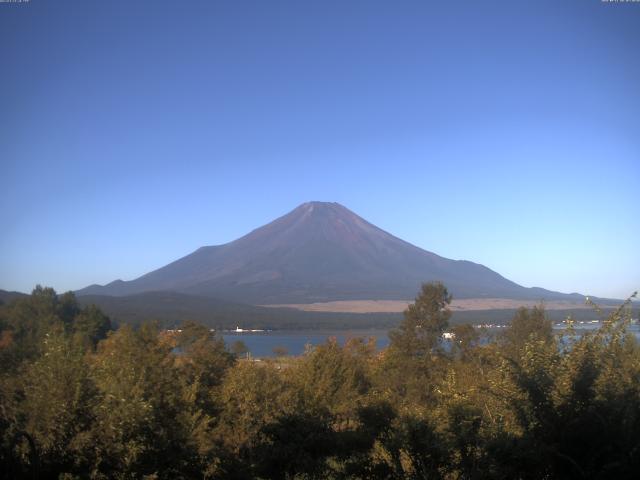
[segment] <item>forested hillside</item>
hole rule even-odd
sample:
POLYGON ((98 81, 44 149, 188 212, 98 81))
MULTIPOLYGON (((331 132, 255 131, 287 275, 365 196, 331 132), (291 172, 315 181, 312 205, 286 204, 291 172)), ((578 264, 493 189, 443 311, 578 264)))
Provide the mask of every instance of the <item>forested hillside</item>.
MULTIPOLYGON (((82 305, 96 304, 111 318, 112 323, 138 325, 150 320, 157 321, 160 327, 169 328, 177 328, 184 320, 192 320, 214 329, 230 329, 240 325, 245 328, 289 330, 318 329, 391 328, 399 323, 403 313, 388 312, 384 313, 313 312, 286 308, 263 307, 171 292, 150 292, 120 297, 95 295, 79 296, 77 301, 82 305)), ((497 309, 493 310, 480 310, 452 311, 451 323, 481 323, 507 324, 515 313, 515 309, 497 309)), ((565 310, 548 310, 547 314, 551 320, 558 322, 571 315, 577 320, 590 320, 594 318, 593 312, 589 309, 574 308, 565 310)))
POLYGON ((330 341, 297 358, 284 357, 256 362, 237 358, 211 330, 194 323, 183 324, 181 332, 173 335, 149 323, 137 328, 125 325, 113 331, 110 319, 94 306, 80 306, 72 293, 58 296, 52 289, 38 288, 28 297, 16 299, 0 307, 0 478, 253 479, 331 478, 336 479, 445 479, 636 478, 640 465, 640 345, 626 329, 631 319, 629 302, 609 315, 600 330, 579 337, 570 330, 562 337, 555 335, 543 308, 519 309, 505 333, 490 340, 470 325, 450 326, 449 293, 441 283, 426 284, 391 335, 391 347, 379 353, 370 339, 355 339, 342 346, 330 341), (445 346, 441 336, 446 329, 455 333, 455 341, 445 346))

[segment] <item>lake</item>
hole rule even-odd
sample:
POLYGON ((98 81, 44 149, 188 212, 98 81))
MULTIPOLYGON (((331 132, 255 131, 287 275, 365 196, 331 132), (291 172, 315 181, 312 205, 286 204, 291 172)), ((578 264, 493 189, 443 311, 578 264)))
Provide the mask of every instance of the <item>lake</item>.
MULTIPOLYGON (((375 337, 377 349, 384 349, 389 345, 388 330, 355 329, 353 330, 328 331, 316 330, 277 330, 261 332, 246 332, 238 333, 230 331, 221 333, 228 347, 234 342, 239 340, 243 341, 253 357, 270 357, 275 356, 273 350, 278 347, 284 347, 289 355, 300 355, 304 353, 306 344, 315 346, 325 343, 330 337, 335 337, 340 345, 344 344, 348 339, 358 337, 364 338, 375 337)), ((585 322, 574 325, 578 333, 594 330, 602 324, 585 322)), ((635 322, 628 328, 640 341, 640 326, 635 322)), ((555 324, 554 329, 557 333, 564 329, 564 325, 555 324)), ((491 328, 491 332, 498 332, 505 328, 491 328)))
POLYGON ((352 330, 338 331, 304 330, 288 331, 279 331, 249 332, 238 333, 234 332, 224 332, 222 335, 226 344, 230 346, 233 342, 240 340, 244 342, 254 357, 265 357, 274 356, 273 349, 279 347, 284 347, 290 355, 300 355, 304 353, 306 344, 315 346, 325 343, 330 337, 335 337, 341 346, 350 338, 361 337, 366 339, 370 337, 376 337, 376 345, 378 349, 387 348, 389 341, 386 330, 352 330))

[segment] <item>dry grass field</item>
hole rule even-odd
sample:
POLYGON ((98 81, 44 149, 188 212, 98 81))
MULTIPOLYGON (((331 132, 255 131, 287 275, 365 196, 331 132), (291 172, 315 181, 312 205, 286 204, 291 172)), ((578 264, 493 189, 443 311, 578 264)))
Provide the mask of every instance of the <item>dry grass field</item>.
MULTIPOLYGON (((324 312, 367 313, 391 313, 402 312, 413 301, 407 300, 349 300, 345 301, 336 301, 306 304, 293 304, 263 305, 267 307, 286 307, 305 311, 324 312)), ((531 307, 540 303, 528 300, 517 300, 494 298, 479 299, 465 299, 453 300, 450 307, 452 311, 472 311, 510 309, 516 309, 523 306, 531 307)), ((559 310, 591 308, 587 305, 579 302, 561 301, 544 302, 546 310, 559 310)))

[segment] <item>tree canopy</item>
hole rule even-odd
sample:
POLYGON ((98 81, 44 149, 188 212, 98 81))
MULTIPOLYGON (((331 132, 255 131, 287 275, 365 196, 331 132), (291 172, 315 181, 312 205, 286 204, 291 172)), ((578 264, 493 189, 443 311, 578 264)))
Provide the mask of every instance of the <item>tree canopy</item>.
POLYGON ((407 310, 387 349, 377 350, 374 339, 351 339, 342 346, 333 338, 298 357, 282 356, 256 361, 243 357, 242 344, 228 349, 214 331, 189 321, 177 332, 162 331, 154 322, 135 328, 125 325, 113 331, 109 318, 96 307, 80 307, 72 294, 57 295, 52 289, 37 287, 30 296, 0 307, 0 479, 32 478, 215 479, 331 479, 635 478, 640 467, 640 345, 628 328, 632 321, 629 301, 603 320, 600 329, 580 335, 570 326, 561 336, 553 332, 542 305, 517 311, 509 328, 491 339, 471 325, 448 326, 450 295, 441 283, 427 283, 407 310), (456 336, 443 341, 445 330, 456 336))

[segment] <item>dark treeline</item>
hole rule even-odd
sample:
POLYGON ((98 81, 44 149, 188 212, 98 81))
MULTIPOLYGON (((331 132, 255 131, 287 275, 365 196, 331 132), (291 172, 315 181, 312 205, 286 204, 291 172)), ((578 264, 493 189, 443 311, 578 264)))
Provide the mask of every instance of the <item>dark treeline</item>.
POLYGON ((37 287, 30 297, 18 298, 0 308, 0 478, 239 479, 347 478, 364 479, 450 479, 635 478, 640 468, 640 348, 634 336, 625 331, 631 317, 629 302, 609 315, 600 330, 583 335, 555 336, 543 308, 520 309, 502 334, 488 343, 479 330, 467 325, 450 326, 450 298, 444 285, 426 284, 398 327, 390 333, 391 347, 378 353, 372 340, 355 339, 342 346, 330 341, 301 356, 253 362, 236 358, 209 328, 187 322, 179 335, 170 335, 153 324, 112 329, 109 318, 94 306, 80 306, 72 294, 57 295, 52 289, 37 287), (446 329, 457 334, 450 348, 444 348, 441 335, 446 329))
MULTIPOLYGON (((158 291, 118 297, 95 295, 83 295, 76 298, 80 307, 95 305, 110 317, 112 325, 127 324, 138 327, 151 319, 161 328, 177 329, 186 318, 216 330, 233 329, 237 327, 273 330, 325 330, 388 329, 396 327, 403 317, 403 313, 360 313, 303 311, 292 308, 265 307, 225 301, 219 299, 158 291)), ((517 309, 492 309, 488 310, 454 310, 449 323, 453 325, 464 323, 509 325, 517 309)), ((548 318, 556 323, 562 321, 570 315, 577 321, 595 319, 592 309, 578 308, 570 308, 565 310, 551 309, 546 312, 548 318)), ((28 297, 23 293, 0 291, 0 302, 9 303, 15 299, 28 297)), ((610 302, 601 307, 609 312, 615 308, 610 302)), ((636 306, 633 313, 636 317, 640 311, 636 306)))
POLYGON ((273 329, 342 329, 365 328, 388 328, 397 324, 402 317, 402 313, 371 313, 367 314, 332 312, 307 312, 290 308, 275 308, 236 303, 211 298, 188 295, 172 292, 148 292, 139 294, 119 297, 91 295, 78 297, 80 304, 96 304, 115 321, 124 324, 139 325, 150 319, 157 321, 161 327, 178 328, 185 318, 216 329, 230 329, 240 325, 246 328, 273 329))
MULTIPOLYGON (((395 327, 402 320, 402 313, 367 313, 315 312, 298 310, 291 308, 274 308, 227 302, 217 299, 180 294, 173 292, 148 292, 124 297, 98 296, 80 296, 77 301, 82 305, 95 304, 110 316, 113 323, 139 325, 150 319, 158 322, 161 327, 176 328, 187 318, 215 329, 232 329, 239 325, 246 328, 288 330, 313 329, 355 329, 362 328, 387 329, 395 327)), ((451 324, 463 323, 486 324, 508 324, 515 313, 515 309, 452 311, 451 324)), ((547 315, 553 321, 563 321, 569 314, 577 320, 592 320, 595 314, 589 309, 574 308, 565 310, 548 310, 547 315)), ((608 306, 602 308, 613 309, 608 306)))

